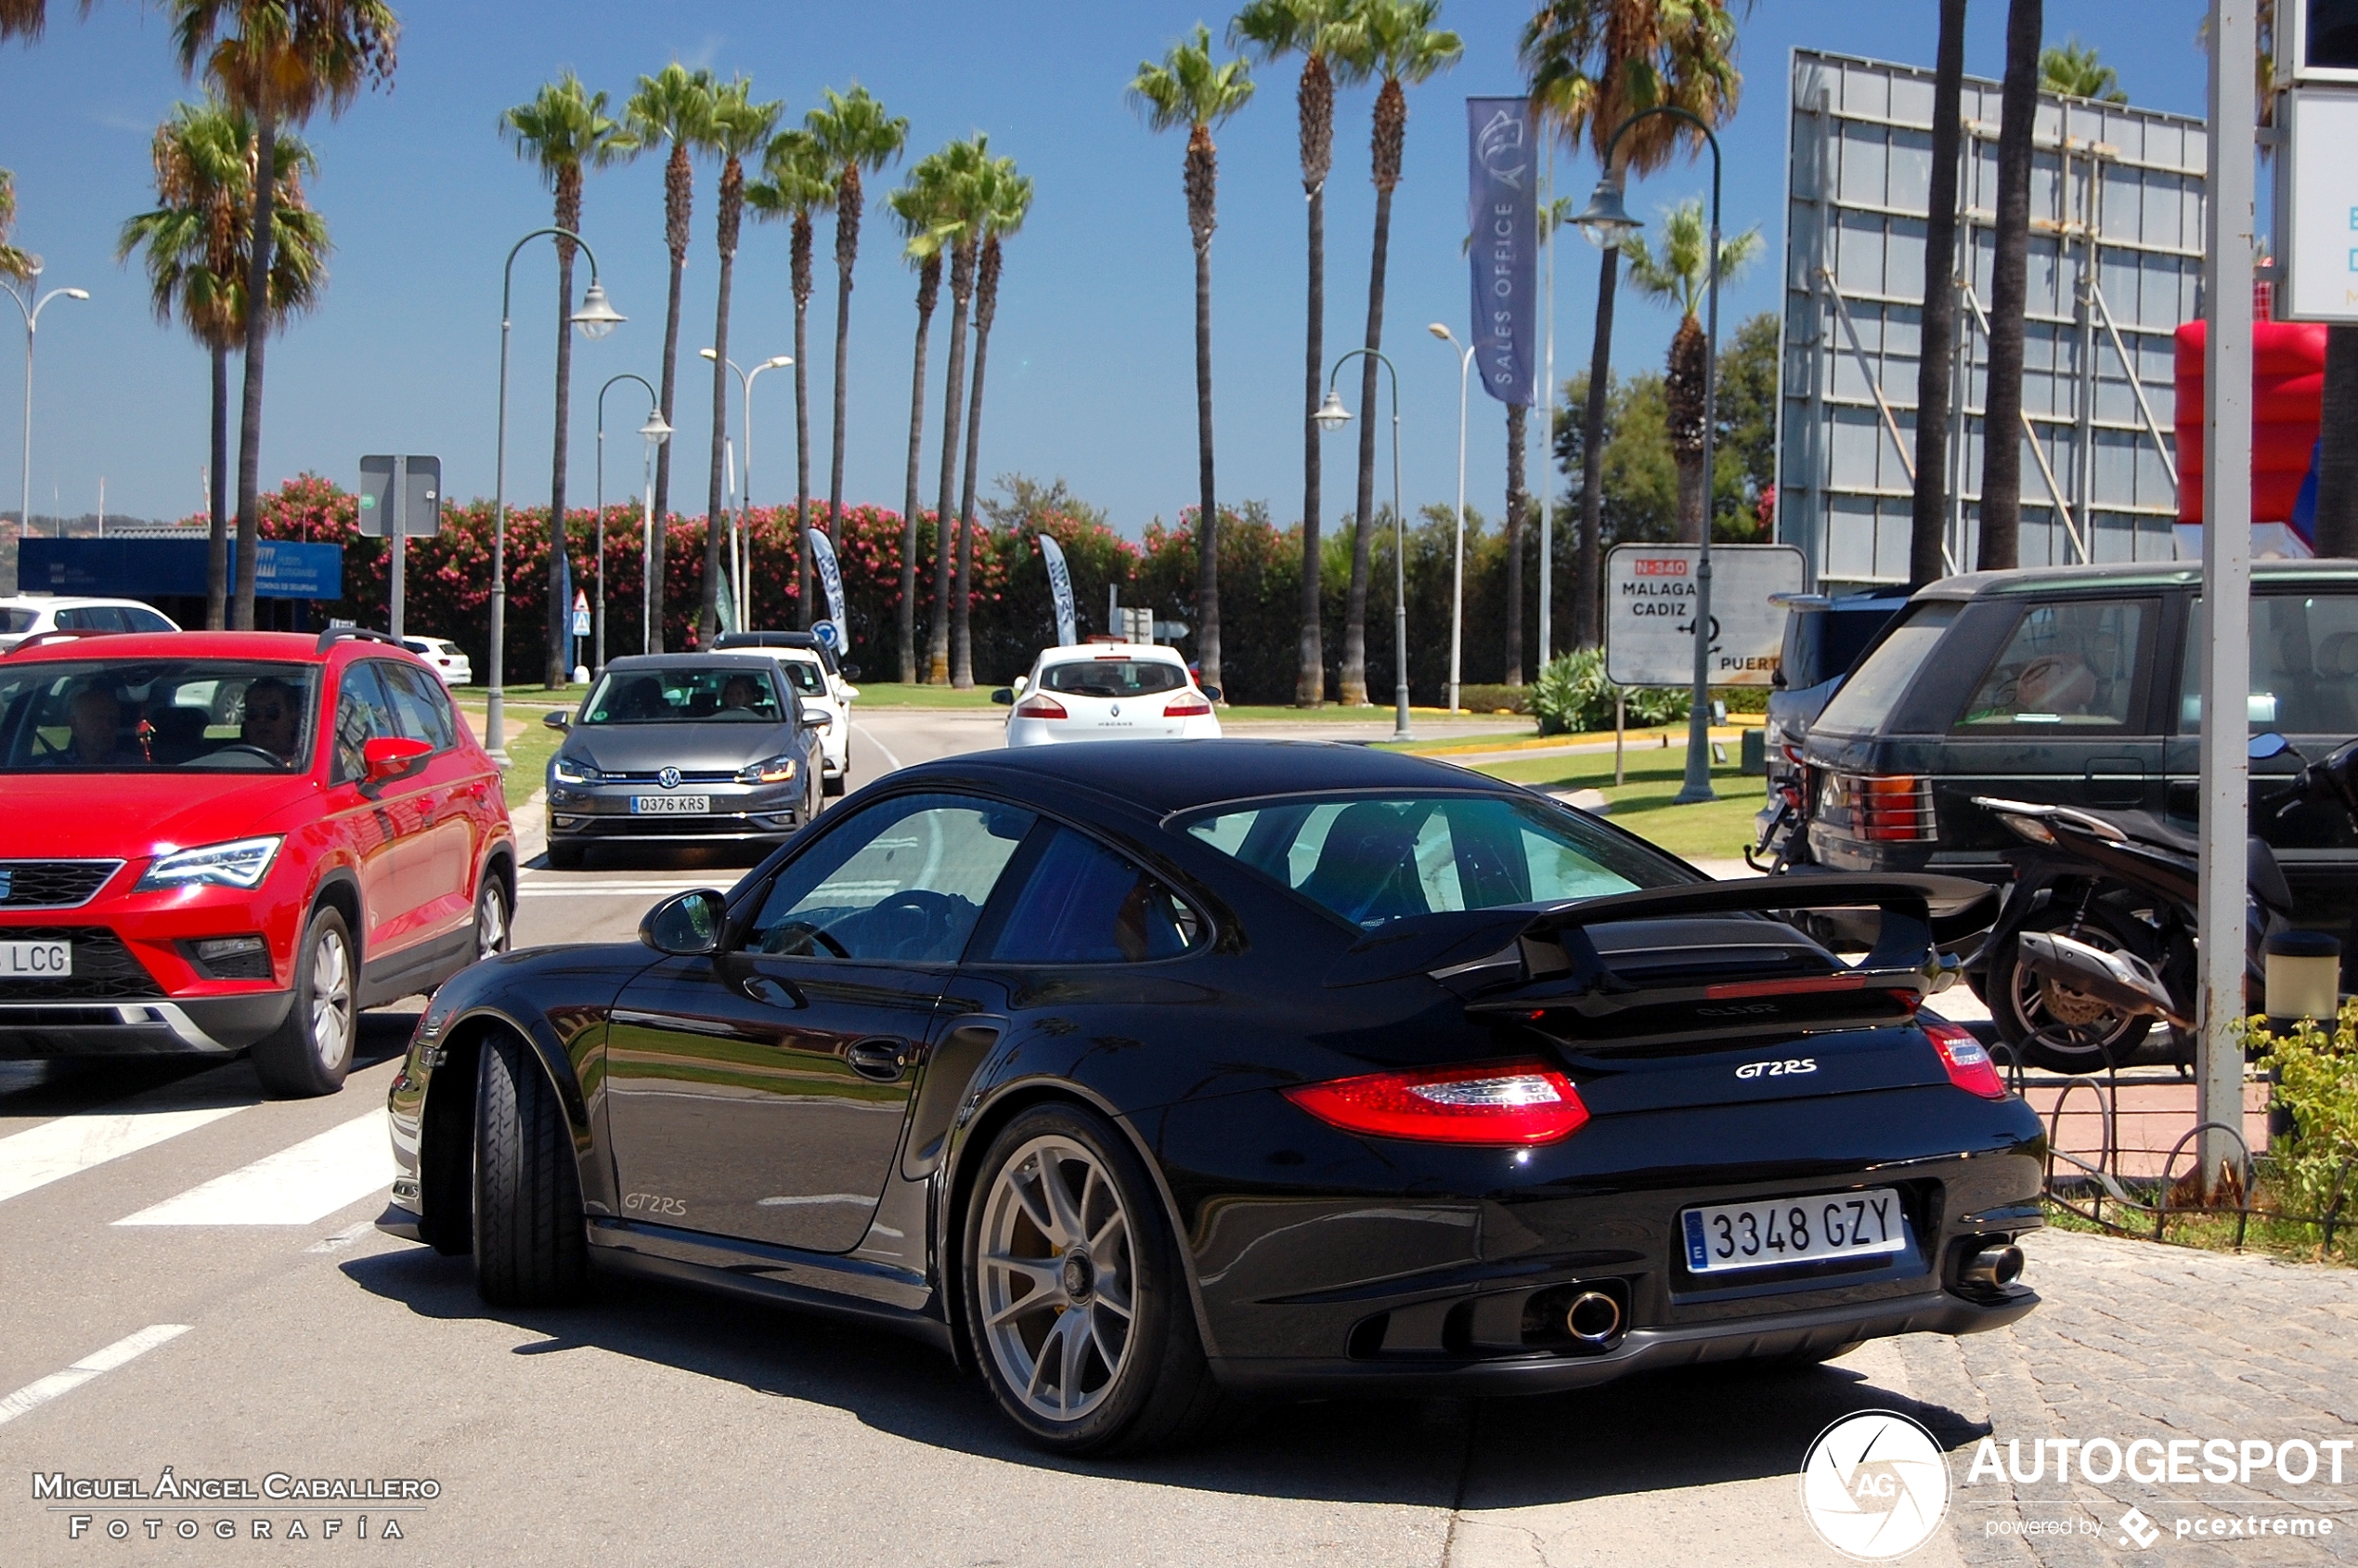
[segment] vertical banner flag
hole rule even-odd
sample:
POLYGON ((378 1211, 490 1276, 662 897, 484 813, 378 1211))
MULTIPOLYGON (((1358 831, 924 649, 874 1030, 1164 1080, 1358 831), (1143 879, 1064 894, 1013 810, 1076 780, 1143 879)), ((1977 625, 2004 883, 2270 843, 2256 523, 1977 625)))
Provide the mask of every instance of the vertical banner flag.
POLYGON ((1076 606, 1067 561, 1056 540, 1043 532, 1039 538, 1052 590, 1059 646, 1071 646, 1078 643, 1076 606))
POLYGON ((843 586, 837 561, 832 543, 823 532, 816 528, 807 530, 813 566, 818 575, 827 600, 830 618, 848 635, 843 586))
POLYGON ((1469 141, 1469 255, 1471 289, 1471 325, 1476 364, 1483 388, 1500 402, 1529 408, 1536 405, 1537 225, 1535 156, 1526 98, 1519 97, 1469 97, 1466 101, 1469 141))

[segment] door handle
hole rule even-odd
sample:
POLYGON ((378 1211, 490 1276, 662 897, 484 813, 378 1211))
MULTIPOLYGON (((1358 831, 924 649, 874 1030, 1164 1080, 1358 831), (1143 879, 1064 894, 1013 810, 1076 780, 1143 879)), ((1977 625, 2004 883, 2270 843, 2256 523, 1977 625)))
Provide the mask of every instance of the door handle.
POLYGON ((749 998, 776 1006, 799 1009, 806 1004, 804 999, 796 989, 769 976, 755 975, 743 981, 742 989, 749 998))
POLYGON ((847 1060, 855 1072, 865 1078, 881 1082, 892 1082, 901 1078, 905 1064, 905 1043, 898 1039, 879 1038, 856 1043, 847 1050, 847 1060))

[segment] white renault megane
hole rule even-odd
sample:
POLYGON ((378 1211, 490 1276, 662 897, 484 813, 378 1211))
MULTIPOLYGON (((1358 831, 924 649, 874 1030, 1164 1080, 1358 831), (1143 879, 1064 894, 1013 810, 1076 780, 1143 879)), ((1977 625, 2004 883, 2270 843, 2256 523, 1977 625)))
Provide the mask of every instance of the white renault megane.
POLYGON ((1030 675, 992 693, 994 701, 1010 706, 1005 743, 1012 747, 1081 741, 1128 739, 1216 738, 1222 733, 1212 706, 1219 699, 1218 689, 1199 687, 1178 652, 1165 645, 1095 643, 1043 649, 1030 675))

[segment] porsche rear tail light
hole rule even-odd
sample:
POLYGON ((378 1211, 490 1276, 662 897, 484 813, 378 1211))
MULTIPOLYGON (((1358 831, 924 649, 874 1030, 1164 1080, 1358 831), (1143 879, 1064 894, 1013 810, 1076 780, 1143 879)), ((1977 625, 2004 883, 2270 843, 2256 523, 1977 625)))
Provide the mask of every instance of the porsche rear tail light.
POLYGON ((1035 693, 1027 696, 1013 708, 1013 716, 1046 719, 1061 719, 1069 718, 1069 712, 1062 704, 1044 693, 1035 693))
POLYGON ((1922 1023, 1952 1084, 1977 1095, 1994 1100, 2005 1098, 2009 1093, 1987 1048, 1968 1030, 1946 1020, 1927 1019, 1922 1023))
POLYGON ((1560 1071, 1535 1061, 1372 1074, 1283 1090, 1289 1099, 1315 1117, 1343 1130, 1378 1136, 1454 1144, 1504 1146, 1548 1144, 1571 1135, 1590 1118, 1572 1082, 1560 1071))
POLYGON ((1165 718, 1181 718, 1209 717, 1213 712, 1211 704, 1199 692, 1190 690, 1173 699, 1163 710, 1165 718))
POLYGON ((1937 836, 1930 777, 1923 775, 1859 775, 1828 774, 1820 784, 1823 804, 1837 810, 1846 804, 1854 813, 1856 836, 1872 842, 1933 842, 1937 836))

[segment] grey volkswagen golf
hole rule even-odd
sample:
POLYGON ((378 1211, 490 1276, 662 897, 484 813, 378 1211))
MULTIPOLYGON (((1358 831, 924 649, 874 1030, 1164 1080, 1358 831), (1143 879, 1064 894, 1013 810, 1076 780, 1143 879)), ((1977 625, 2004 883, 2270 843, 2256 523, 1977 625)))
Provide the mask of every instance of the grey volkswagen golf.
POLYGON ((548 768, 548 864, 556 869, 578 867, 591 844, 781 843, 816 816, 823 806, 821 730, 831 720, 816 709, 801 709, 771 658, 721 653, 628 656, 613 660, 575 714, 551 713, 546 722, 568 732, 548 768))

